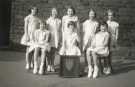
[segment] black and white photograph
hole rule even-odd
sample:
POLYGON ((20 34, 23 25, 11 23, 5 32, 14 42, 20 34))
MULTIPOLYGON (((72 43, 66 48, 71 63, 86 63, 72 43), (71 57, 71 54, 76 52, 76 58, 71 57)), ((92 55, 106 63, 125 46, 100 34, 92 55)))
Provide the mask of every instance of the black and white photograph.
POLYGON ((135 0, 1 0, 0 3, 0 87, 134 87, 135 85, 135 0))

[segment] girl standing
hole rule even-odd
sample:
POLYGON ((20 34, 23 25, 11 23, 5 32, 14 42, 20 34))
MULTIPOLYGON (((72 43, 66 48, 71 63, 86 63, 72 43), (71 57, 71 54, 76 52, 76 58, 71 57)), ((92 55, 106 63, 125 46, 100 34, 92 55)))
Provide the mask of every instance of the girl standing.
MULTIPOLYGON (((83 47, 84 57, 85 57, 88 64, 89 65, 89 59, 90 58, 86 57, 86 52, 88 47, 91 46, 91 42, 96 32, 99 25, 99 23, 97 22, 95 18, 96 18, 96 14, 94 10, 92 9, 90 9, 89 14, 89 19, 86 20, 83 24, 83 47)), ((89 70, 89 66, 88 67, 89 70)))
POLYGON ((66 40, 66 36, 68 35, 66 35, 68 31, 68 23, 71 21, 75 22, 75 25, 76 27, 74 31, 78 34, 79 34, 80 30, 79 32, 80 27, 79 24, 79 20, 77 16, 75 15, 75 11, 73 7, 68 7, 67 11, 67 15, 63 16, 62 21, 62 44, 65 44, 63 42, 65 38, 66 40))
POLYGON ((60 40, 61 32, 60 34, 61 30, 60 31, 61 27, 61 20, 57 17, 58 13, 56 8, 52 8, 51 12, 51 16, 47 19, 46 23, 48 24, 48 28, 51 33, 51 37, 50 44, 51 46, 50 57, 48 57, 47 61, 48 59, 48 62, 47 71, 51 71, 54 72, 55 71, 54 66, 54 62, 55 54, 58 48, 59 42, 60 44, 60 40))
POLYGON ((91 41, 92 39, 95 34, 96 31, 98 27, 98 23, 95 19, 96 15, 95 11, 91 9, 89 12, 89 19, 86 20, 83 24, 83 51, 86 51, 88 47, 88 44, 90 47, 91 41))
POLYGON ((80 56, 81 54, 79 47, 77 45, 78 42, 80 41, 78 36, 76 32, 74 31, 75 29, 75 23, 72 21, 70 21, 67 26, 68 26, 68 30, 66 39, 64 39, 64 43, 59 53, 61 54, 59 55, 71 55, 80 56))
POLYGON ((33 44, 34 40, 34 33, 36 29, 39 29, 39 24, 40 26, 41 21, 38 16, 38 11, 37 7, 32 7, 31 12, 27 17, 26 15, 24 22, 25 22, 24 25, 24 34, 21 40, 21 44, 26 45, 27 46, 26 55, 26 67, 25 67, 27 70, 33 67, 30 65, 34 65, 32 63, 32 57, 31 57, 33 49, 32 51, 30 48, 30 46, 33 44))
POLYGON ((115 49, 117 45, 118 35, 119 27, 119 23, 115 21, 114 20, 114 12, 112 10, 108 10, 107 12, 107 16, 108 20, 107 21, 108 27, 108 31, 110 34, 111 35, 110 40, 110 51, 109 60, 104 62, 109 64, 104 64, 109 66, 104 67, 104 70, 103 70, 106 75, 107 73, 107 75, 111 73, 112 73, 112 68, 111 59, 112 55, 111 55, 113 50, 115 49))

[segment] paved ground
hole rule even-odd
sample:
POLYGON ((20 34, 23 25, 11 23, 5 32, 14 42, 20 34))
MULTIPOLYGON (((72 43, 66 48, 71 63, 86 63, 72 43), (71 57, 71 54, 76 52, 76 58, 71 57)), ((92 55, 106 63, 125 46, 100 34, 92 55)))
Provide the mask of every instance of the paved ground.
MULTIPOLYGON (((115 70, 115 72, 113 75, 109 76, 103 76, 99 78, 95 79, 89 79, 84 76, 85 77, 77 78, 63 78, 59 77, 56 73, 54 74, 49 74, 42 76, 37 75, 33 75, 31 71, 29 71, 29 72, 24 69, 25 63, 25 53, 23 52, 4 51, 0 51, 0 87, 135 87, 135 58, 127 58, 123 57, 115 58, 113 61, 113 66, 115 70)), ((58 63, 57 61, 56 64, 58 63)))

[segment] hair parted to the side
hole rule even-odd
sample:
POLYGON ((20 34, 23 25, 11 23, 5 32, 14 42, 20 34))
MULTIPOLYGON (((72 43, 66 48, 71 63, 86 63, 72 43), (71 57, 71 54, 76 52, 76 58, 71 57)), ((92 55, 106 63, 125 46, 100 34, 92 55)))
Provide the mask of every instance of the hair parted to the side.
POLYGON ((95 10, 96 9, 90 8, 88 12, 88 15, 91 11, 94 12, 95 16, 96 19, 97 14, 95 10))
POLYGON ((31 10, 36 10, 38 14, 39 10, 38 7, 34 6, 30 7, 28 10, 30 14, 31 12, 31 10))
POLYGON ((74 7, 70 5, 71 6, 67 6, 67 10, 70 9, 74 10, 73 11, 73 14, 76 14, 76 12, 74 7))

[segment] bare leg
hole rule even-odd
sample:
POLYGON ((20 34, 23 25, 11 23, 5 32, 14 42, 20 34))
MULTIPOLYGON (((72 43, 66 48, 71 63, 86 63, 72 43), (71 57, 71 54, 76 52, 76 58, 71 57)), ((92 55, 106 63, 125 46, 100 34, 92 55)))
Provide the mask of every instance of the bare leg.
POLYGON ((34 54, 33 56, 34 52, 33 51, 30 55, 31 59, 30 57, 31 64, 30 67, 33 68, 34 66, 34 54))
POLYGON ((108 62, 107 58, 104 58, 104 59, 103 63, 104 61, 103 65, 103 73, 105 74, 106 73, 108 64, 106 63, 108 62))
POLYGON ((25 67, 28 71, 30 69, 31 59, 32 59, 29 52, 28 51, 28 46, 26 49, 26 67, 25 67))
POLYGON ((88 78, 91 78, 92 76, 93 71, 92 62, 91 52, 87 50, 87 54, 86 52, 87 57, 88 67, 88 78))
POLYGON ((112 64, 111 55, 112 57, 111 53, 111 51, 108 57, 104 59, 104 72, 107 76, 108 75, 112 73, 112 64))
POLYGON ((36 74, 37 74, 38 64, 38 57, 40 48, 35 48, 34 55, 34 66, 33 73, 36 74))
POLYGON ((87 54, 86 52, 87 58, 88 66, 92 66, 92 61, 91 52, 87 50, 87 54))
POLYGON ((51 52, 52 48, 49 53, 49 56, 47 58, 47 71, 49 71, 50 73, 51 69, 51 54, 52 56, 51 52))
POLYGON ((42 49, 41 54, 41 62, 39 72, 39 74, 42 74, 40 75, 44 74, 44 70, 46 59, 46 50, 44 49, 42 49))
POLYGON ((111 72, 110 73, 114 72, 113 71, 112 64, 112 52, 110 52, 108 60, 108 65, 110 68, 111 72))
POLYGON ((112 68, 111 61, 111 57, 110 54, 108 58, 106 58, 106 70, 105 74, 108 75, 112 73, 112 68))
POLYGON ((56 49, 53 47, 51 50, 50 63, 51 61, 51 71, 54 72, 55 71, 54 66, 55 54, 56 49))
POLYGON ((94 52, 92 52, 93 59, 94 65, 94 69, 93 78, 97 78, 99 70, 98 63, 98 57, 96 53, 94 52))

